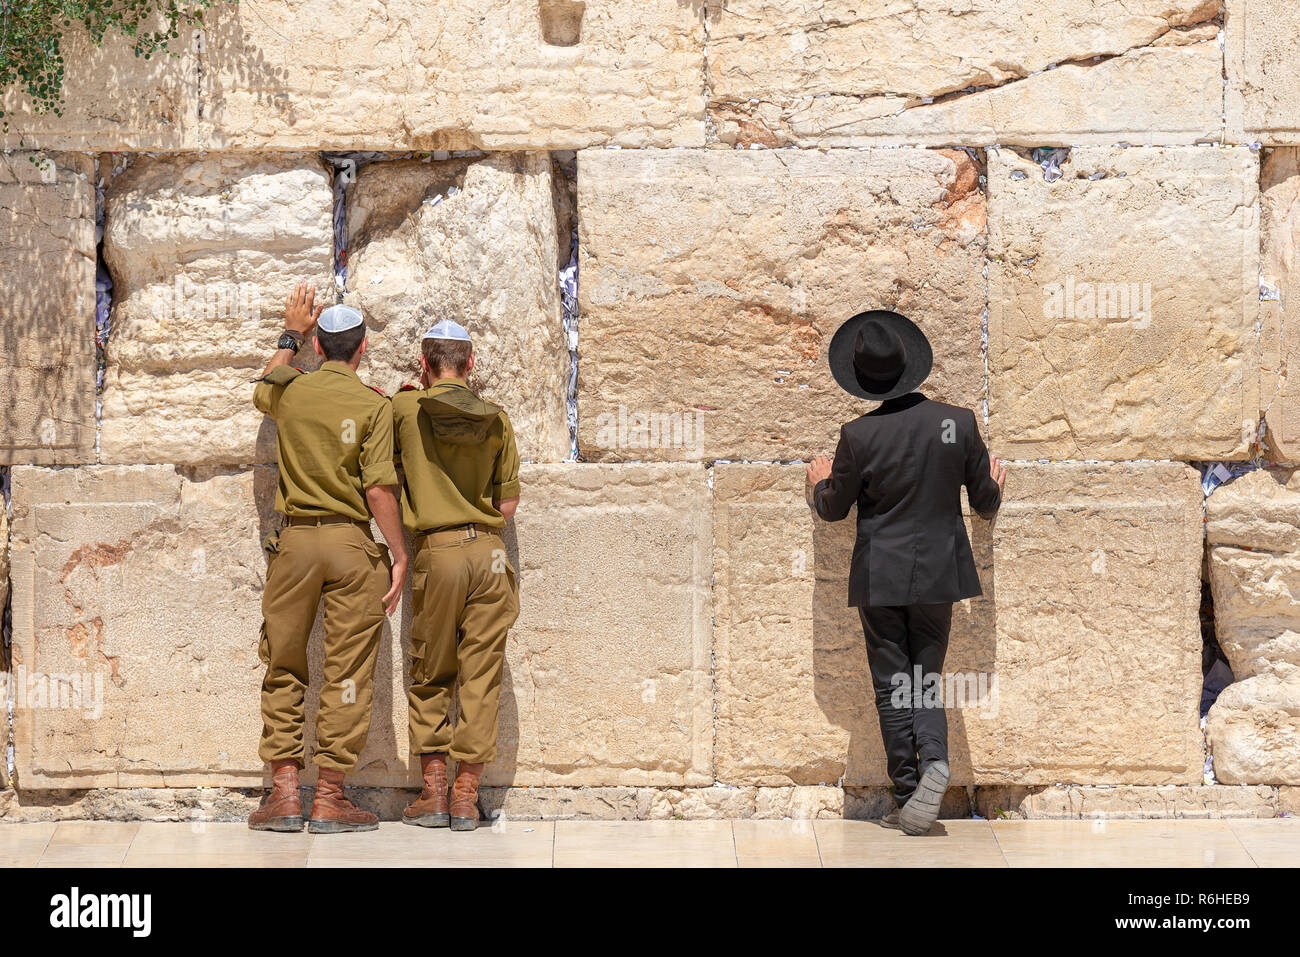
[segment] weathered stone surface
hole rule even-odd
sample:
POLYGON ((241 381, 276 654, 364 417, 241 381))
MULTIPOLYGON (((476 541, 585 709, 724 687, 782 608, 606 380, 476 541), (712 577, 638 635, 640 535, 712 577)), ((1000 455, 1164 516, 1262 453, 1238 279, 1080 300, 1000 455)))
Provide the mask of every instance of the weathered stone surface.
POLYGON ((729 2, 710 36, 711 118, 723 143, 812 146, 907 145, 1086 145, 1129 141, 1152 145, 1218 140, 1222 124, 1222 60, 1215 23, 1170 30, 1170 25, 1212 13, 1213 3, 1155 1, 1119 16, 1114 0, 1069 6, 1035 2, 1031 14, 1011 17, 996 0, 924 13, 900 4, 890 13, 824 21, 844 3, 729 2), (744 7, 781 8, 777 19, 757 26, 744 7), (905 51, 902 55, 864 58, 863 49, 905 51), (1161 18, 1177 6, 1176 20, 1161 18))
POLYGON ((1156 463, 1016 465, 1007 479, 1006 499, 996 523, 994 557, 996 639, 993 660, 998 676, 999 714, 966 723, 972 754, 989 755, 977 769, 979 784, 996 777, 1011 783, 1147 784, 1201 783, 1203 751, 1197 711, 1201 688, 1199 602, 1202 550, 1202 495, 1197 471, 1180 463, 1156 463))
MULTIPOLYGON (((0 130, 0 148, 71 149, 93 151, 198 149, 199 145, 199 69, 193 28, 186 29, 170 45, 167 53, 152 54, 147 60, 133 54, 133 40, 115 31, 107 32, 101 47, 96 48, 80 25, 62 35, 62 56, 64 67, 62 115, 34 113, 30 96, 12 89, 0 95, 0 110, 4 111, 9 128, 0 130)), ((160 19, 153 21, 154 30, 161 26, 160 19)))
POLYGON ((1266 673, 1281 676, 1300 669, 1300 471, 1273 469, 1252 472, 1216 489, 1206 503, 1210 578, 1214 596, 1216 635, 1237 680, 1266 673))
POLYGON ((1236 681, 1223 690, 1211 708, 1206 720, 1206 734, 1214 764, 1216 779, 1228 784, 1300 785, 1300 669, 1292 668, 1286 676, 1263 674, 1236 681))
POLYGON ((713 782, 710 587, 711 522, 707 471, 700 466, 608 466, 548 465, 527 467, 522 474, 522 502, 506 546, 519 573, 521 616, 509 636, 497 760, 486 770, 485 782, 495 785, 705 785, 713 782))
POLYGON ((95 204, 93 159, 82 154, 0 153, 0 254, 7 276, 4 295, 0 297, 0 464, 22 463, 65 464, 93 461, 95 436, 95 204))
MULTIPOLYGON (((264 568, 260 539, 271 527, 276 480, 273 468, 183 473, 164 465, 57 470, 22 468, 14 469, 14 668, 27 697, 15 696, 15 759, 17 780, 22 788, 258 786, 264 779, 257 751, 261 727, 258 699, 263 669, 257 650, 264 568), (64 684, 63 707, 51 707, 50 682, 64 684)), ((406 784, 410 781, 402 645, 386 627, 376 678, 374 718, 355 780, 357 784, 406 784)), ((320 671, 320 634, 314 638, 313 686, 308 693, 308 744, 312 741, 320 671)))
POLYGON ((704 144, 703 0, 651 0, 635 3, 516 0, 459 0, 449 3, 421 3, 416 0, 369 0, 340 17, 335 4, 318 0, 245 0, 237 5, 220 5, 208 15, 209 37, 204 57, 204 142, 215 148, 446 149, 567 149, 599 144, 631 146, 699 146, 704 144))
POLYGON ((1262 163, 1261 182, 1262 286, 1268 290, 1268 301, 1261 303, 1262 361, 1260 404, 1264 412, 1263 444, 1269 457, 1284 462, 1300 462, 1300 381, 1294 382, 1288 372, 1300 366, 1300 259, 1300 149, 1287 147, 1265 151, 1262 163))
POLYGON ((1219 13, 1217 0, 1084 0, 1067 9, 1043 0, 1020 4, 1014 16, 996 0, 974 0, 958 5, 939 0, 892 4, 883 10, 868 10, 846 0, 817 0, 811 3, 788 0, 726 0, 711 26, 709 67, 713 98, 737 100, 777 92, 813 96, 840 93, 901 98, 893 105, 900 108, 906 99, 945 95, 971 87, 987 87, 1014 81, 1056 64, 1118 54, 1150 44, 1174 28, 1210 20, 1219 13), (866 50, 884 51, 886 55, 864 56, 866 50))
MULTIPOLYGON (((104 253, 115 283, 102 418, 101 461, 108 463, 242 463, 274 461, 274 425, 252 407, 252 380, 261 373, 283 326, 283 301, 298 280, 316 282, 319 295, 332 296, 332 193, 329 173, 317 155, 291 154, 139 157, 107 186, 104 253)), ((310 348, 299 354, 294 364, 315 367, 310 348)))
POLYGON ((371 340, 365 370, 367 381, 389 393, 418 378, 421 334, 441 318, 453 318, 467 325, 477 353, 472 381, 484 396, 503 405, 510 413, 522 457, 531 461, 563 461, 571 452, 566 409, 569 359, 556 277, 557 237, 549 155, 504 153, 477 160, 375 162, 362 167, 348 195, 348 301, 360 307, 367 317, 371 340))
MULTIPOLYGON (((1196 472, 1177 463, 1135 463, 1106 465, 1016 465, 1007 481, 1007 500, 994 526, 971 518, 971 535, 985 595, 957 605, 945 672, 969 690, 965 705, 948 710, 953 783, 1185 784, 1200 780, 1202 755, 1197 716, 1200 641, 1195 600, 1199 590, 1201 501, 1196 472), (981 674, 989 697, 976 701, 981 674)), ((714 468, 716 761, 718 781, 738 785, 816 784, 879 785, 887 783, 860 625, 853 610, 845 607, 853 523, 825 524, 814 518, 806 500, 801 466, 718 465, 714 468)))
POLYGON ((1015 817, 1034 820, 1204 819, 1209 818, 1270 818, 1278 816, 1279 804, 1277 792, 1272 787, 1189 786, 1052 787, 1038 788, 1004 787, 978 788, 975 795, 976 812, 986 818, 1015 817))
POLYGON ((1217 779, 1227 783, 1256 784, 1300 784, 1300 471, 1279 469, 1254 471, 1217 489, 1207 502, 1207 539, 1210 547, 1209 566, 1215 604, 1216 635, 1237 680, 1220 694, 1211 709, 1205 725, 1217 779))
POLYGON ((1260 141, 1269 144, 1300 144, 1300 69, 1297 65, 1297 56, 1300 52, 1300 11, 1291 0, 1227 0, 1225 24, 1226 111, 1229 139, 1239 142, 1260 141))
POLYGON ((578 445, 588 460, 790 459, 833 448, 839 424, 865 407, 834 385, 825 357, 830 337, 844 321, 865 308, 897 308, 919 323, 934 343, 935 366, 927 394, 970 407, 982 399, 981 323, 984 304, 984 203, 975 162, 962 151, 886 150, 818 152, 713 150, 674 152, 585 151, 579 155, 581 298, 578 445))
POLYGON ((1007 150, 992 151, 989 162, 989 415, 993 447, 1008 458, 1124 459, 1128 458, 1237 459, 1250 457, 1258 415, 1258 159, 1250 150, 1197 148, 1111 149, 1074 149, 1059 181, 1048 183, 1040 166, 1007 150))
POLYGON ((1283 786, 1278 788, 1279 813, 1290 816, 1300 816, 1300 787, 1283 786))

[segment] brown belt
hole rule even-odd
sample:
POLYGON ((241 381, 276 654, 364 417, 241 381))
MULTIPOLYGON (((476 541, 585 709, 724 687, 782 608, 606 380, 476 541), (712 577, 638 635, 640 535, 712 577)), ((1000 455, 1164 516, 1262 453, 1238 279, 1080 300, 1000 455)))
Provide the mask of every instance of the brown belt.
POLYGON ((502 530, 488 525, 474 523, 447 529, 419 531, 414 535, 418 545, 435 545, 474 540, 481 534, 501 536, 502 530))
POLYGON ((284 525, 293 526, 317 526, 349 523, 364 527, 368 529, 370 524, 368 521, 362 521, 346 516, 335 514, 328 514, 320 516, 286 516, 284 525))

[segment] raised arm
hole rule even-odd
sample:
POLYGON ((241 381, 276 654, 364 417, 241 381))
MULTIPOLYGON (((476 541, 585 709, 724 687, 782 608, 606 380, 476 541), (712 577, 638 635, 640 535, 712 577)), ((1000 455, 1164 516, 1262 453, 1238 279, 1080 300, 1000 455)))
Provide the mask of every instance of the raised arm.
MULTIPOLYGON (((285 333, 294 338, 300 348, 316 327, 316 323, 325 306, 324 302, 318 305, 315 302, 316 286, 305 281, 300 281, 286 299, 285 314, 285 333)), ((263 377, 273 369, 290 363, 296 355, 298 349, 278 348, 263 372, 263 377)))
POLYGON ((1001 495, 1006 473, 1000 461, 990 456, 980 433, 977 421, 972 411, 967 429, 968 434, 966 438, 965 484, 970 507, 984 519, 992 519, 1001 505, 1001 495))

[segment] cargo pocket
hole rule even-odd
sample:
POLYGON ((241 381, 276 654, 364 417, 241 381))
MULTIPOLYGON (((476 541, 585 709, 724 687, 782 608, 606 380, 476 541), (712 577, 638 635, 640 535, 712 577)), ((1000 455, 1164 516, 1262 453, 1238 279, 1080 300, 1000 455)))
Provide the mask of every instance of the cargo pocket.
POLYGON ((427 642, 424 638, 418 637, 417 633, 420 629, 419 611, 422 607, 423 595, 427 582, 428 571, 416 569, 411 575, 412 599, 412 625, 410 633, 411 681, 417 683, 422 683, 426 680, 427 670, 426 666, 427 642))
POLYGON ((270 657, 269 640, 265 619, 261 626, 258 648, 258 656, 265 666, 270 664, 270 657))

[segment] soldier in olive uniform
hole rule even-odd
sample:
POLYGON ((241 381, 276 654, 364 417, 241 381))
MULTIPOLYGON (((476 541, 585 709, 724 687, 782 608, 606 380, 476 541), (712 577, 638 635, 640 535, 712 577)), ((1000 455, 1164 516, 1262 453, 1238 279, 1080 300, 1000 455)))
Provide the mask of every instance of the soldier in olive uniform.
POLYGON ((267 667, 262 689, 263 730, 259 755, 273 767, 273 789, 248 822, 254 830, 299 831, 303 825, 298 776, 303 763, 304 698, 308 682, 308 641, 320 601, 325 601, 324 679, 316 721, 318 782, 308 828, 313 834, 376 829, 377 817, 354 806, 344 795, 343 779, 355 766, 370 724, 374 668, 386 614, 394 611, 403 586, 407 562, 398 507, 391 404, 386 397, 363 384, 355 372, 368 344, 362 314, 350 306, 315 306, 315 288, 301 282, 287 301, 285 333, 253 396, 256 407, 276 421, 279 476, 276 509, 285 516, 283 531, 269 540, 270 559, 263 601, 264 622, 259 652, 267 667), (314 350, 325 359, 318 372, 304 373, 288 364, 314 328, 314 350), (370 534, 371 515, 393 550, 392 557, 370 534))
POLYGON ((466 382, 475 362, 468 332, 455 322, 443 320, 422 338, 422 391, 408 385, 393 398, 396 439, 405 480, 403 498, 404 520, 416 537, 413 577, 412 673, 409 694, 411 750, 420 756, 425 789, 403 814, 406 824, 472 831, 478 823, 477 793, 484 765, 495 758, 499 698, 507 633, 519 612, 515 571, 508 561, 501 532, 518 507, 519 459, 510 419, 503 409, 476 396, 466 382), (460 718, 453 728, 448 716, 453 689, 459 683, 460 718), (457 775, 448 800, 447 755, 457 761, 457 775))

